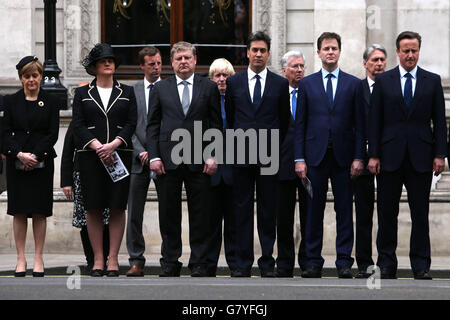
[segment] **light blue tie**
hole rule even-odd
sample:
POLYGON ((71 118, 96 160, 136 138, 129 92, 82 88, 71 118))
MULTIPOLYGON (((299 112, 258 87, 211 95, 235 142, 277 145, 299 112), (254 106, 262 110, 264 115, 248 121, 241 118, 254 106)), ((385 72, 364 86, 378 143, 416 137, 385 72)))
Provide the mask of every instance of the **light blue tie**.
POLYGON ((292 91, 292 114, 295 121, 296 110, 297 106, 297 91, 298 90, 294 89, 292 91))

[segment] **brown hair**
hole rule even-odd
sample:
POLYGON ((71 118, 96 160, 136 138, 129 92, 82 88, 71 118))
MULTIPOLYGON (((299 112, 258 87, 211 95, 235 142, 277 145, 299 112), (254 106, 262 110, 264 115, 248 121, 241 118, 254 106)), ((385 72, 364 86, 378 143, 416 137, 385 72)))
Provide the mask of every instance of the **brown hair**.
POLYGON ((421 38, 420 34, 415 32, 409 31, 405 31, 401 33, 400 33, 397 38, 396 41, 396 47, 399 51, 400 47, 400 41, 404 39, 417 39, 419 43, 419 50, 421 47, 421 38))
POLYGON ((155 47, 144 47, 143 49, 139 51, 138 56, 139 61, 141 65, 144 65, 145 63, 145 56, 149 56, 152 57, 158 54, 162 55, 161 54, 159 49, 155 47))
POLYGON ((317 47, 319 51, 321 49, 322 41, 325 39, 336 39, 336 42, 337 40, 339 50, 341 50, 341 38, 339 34, 332 32, 325 32, 321 34, 317 41, 317 47))
POLYGON ((42 63, 38 60, 34 61, 32 61, 27 64, 20 69, 18 71, 19 78, 21 78, 23 74, 30 72, 37 71, 39 72, 42 77, 43 73, 43 67, 42 63))

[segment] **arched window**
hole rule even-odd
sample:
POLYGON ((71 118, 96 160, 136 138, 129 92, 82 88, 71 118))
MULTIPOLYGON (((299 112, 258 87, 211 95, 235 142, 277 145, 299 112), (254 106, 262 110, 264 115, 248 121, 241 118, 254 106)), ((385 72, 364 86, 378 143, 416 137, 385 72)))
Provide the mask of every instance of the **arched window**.
POLYGON ((247 65, 246 50, 246 41, 251 28, 251 0, 102 0, 102 41, 111 44, 115 49, 116 54, 121 58, 122 65, 118 72, 124 77, 131 77, 140 73, 139 64, 137 56, 140 49, 148 44, 159 48, 163 57, 163 73, 171 73, 170 60, 170 49, 171 45, 181 40, 190 42, 196 45, 198 51, 197 70, 206 73, 212 61, 217 58, 222 57, 227 59, 238 69, 242 69, 247 65))

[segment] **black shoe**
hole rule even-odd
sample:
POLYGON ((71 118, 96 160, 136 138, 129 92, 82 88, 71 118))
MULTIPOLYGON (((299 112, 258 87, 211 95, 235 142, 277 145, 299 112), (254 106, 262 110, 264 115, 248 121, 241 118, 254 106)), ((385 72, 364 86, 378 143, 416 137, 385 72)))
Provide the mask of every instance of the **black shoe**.
POLYGON ((397 279, 396 273, 397 272, 390 269, 384 268, 382 268, 380 269, 381 279, 397 279))
POLYGON ((163 268, 162 268, 161 272, 159 275, 159 277, 180 277, 180 274, 181 268, 171 267, 165 267, 163 268))
POLYGON ((414 279, 417 280, 432 280, 432 278, 429 273, 429 271, 425 270, 419 270, 421 271, 414 272, 414 279))
POLYGON ((236 269, 231 272, 231 277, 251 277, 251 273, 250 270, 242 270, 236 269))
MULTIPOLYGON (((25 271, 18 272, 14 272, 14 277, 24 277, 26 276, 26 272, 27 266, 25 266, 25 271)), ((17 265, 16 268, 17 270, 17 265)))
POLYGON ((275 276, 275 274, 273 270, 260 270, 260 274, 262 278, 274 278, 275 276))
POLYGON ((191 273, 191 277, 206 277, 208 276, 205 267, 201 266, 202 265, 198 265, 193 267, 191 273))
POLYGON ((309 266, 311 267, 307 267, 301 274, 301 277, 304 278, 321 278, 322 276, 322 268, 313 266, 309 266))
POLYGON ((32 276, 35 277, 44 277, 45 272, 32 272, 32 276))
POLYGON ((107 277, 119 277, 119 270, 106 270, 106 273, 105 273, 107 277))
POLYGON ((360 270, 355 276, 355 278, 360 279, 365 279, 369 278, 372 274, 365 272, 367 271, 362 271, 360 270))
POLYGON ((104 271, 101 269, 92 269, 90 272, 90 276, 93 277, 102 277, 104 275, 104 271))
POLYGON ((353 279, 353 275, 350 269, 345 267, 344 268, 340 268, 337 270, 338 274, 338 278, 345 279, 353 279))
POLYGON ((292 278, 293 276, 293 271, 291 270, 281 269, 277 269, 275 276, 275 277, 280 278, 292 278))

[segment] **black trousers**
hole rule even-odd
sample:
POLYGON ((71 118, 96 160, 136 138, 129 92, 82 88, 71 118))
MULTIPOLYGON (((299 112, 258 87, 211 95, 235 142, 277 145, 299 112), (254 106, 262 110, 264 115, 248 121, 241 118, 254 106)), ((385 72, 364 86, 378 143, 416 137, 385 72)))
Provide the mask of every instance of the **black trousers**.
POLYGON ((276 219, 278 179, 276 175, 261 175, 259 166, 251 165, 247 167, 233 167, 234 199, 236 222, 236 265, 239 270, 250 271, 254 261, 254 203, 255 185, 256 187, 257 217, 257 228, 262 254, 258 261, 259 269, 266 272, 273 271, 275 263, 273 256, 273 251, 276 235, 276 219))
POLYGON ((219 185, 211 187, 211 191, 210 204, 211 208, 210 213, 210 233, 209 244, 207 252, 207 267, 209 272, 215 275, 222 244, 222 233, 223 235, 224 249, 226 261, 231 271, 232 270, 236 269, 235 253, 236 247, 235 240, 235 219, 233 201, 233 186, 225 184, 223 181, 219 185))
POLYGON ((305 242, 306 214, 306 198, 307 194, 300 179, 296 178, 297 179, 279 181, 279 202, 277 212, 277 250, 278 252, 276 261, 277 269, 292 272, 295 264, 295 247, 293 235, 294 228, 295 208, 297 196, 298 192, 300 223, 300 230, 301 238, 298 256, 298 263, 301 269, 304 270, 306 261, 305 242))
POLYGON ((384 268, 390 272, 395 272, 398 265, 396 254, 398 223, 399 203, 402 191, 402 187, 404 184, 407 192, 412 224, 410 242, 410 252, 409 254, 412 271, 429 270, 431 262, 430 251, 429 226, 428 216, 429 214, 429 200, 432 178, 432 172, 417 172, 412 165, 407 155, 404 161, 399 169, 393 172, 382 171, 377 180, 377 196, 379 227, 377 237, 377 241, 378 259, 377 264, 380 268, 384 268))
POLYGON ((159 221, 162 240, 161 251, 162 256, 161 263, 162 267, 177 268, 180 264, 179 259, 182 253, 181 227, 182 213, 182 188, 183 182, 186 190, 189 221, 189 240, 191 252, 188 267, 191 269, 198 265, 206 267, 206 260, 207 240, 209 236, 209 209, 207 204, 210 192, 210 177, 204 173, 191 171, 186 165, 182 164, 174 170, 166 170, 166 174, 158 176, 155 181, 156 185, 159 203, 159 221))
POLYGON ((354 180, 354 189, 356 218, 356 236, 355 253, 358 270, 362 271, 366 271, 369 266, 374 265, 374 262, 372 258, 372 239, 373 217, 375 196, 374 175, 370 174, 371 173, 362 175, 354 180))

